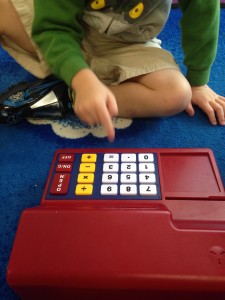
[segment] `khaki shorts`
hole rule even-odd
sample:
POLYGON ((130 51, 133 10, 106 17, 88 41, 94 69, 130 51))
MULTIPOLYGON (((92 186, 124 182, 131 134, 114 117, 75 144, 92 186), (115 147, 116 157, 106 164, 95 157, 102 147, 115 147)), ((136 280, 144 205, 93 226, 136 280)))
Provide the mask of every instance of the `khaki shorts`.
MULTIPOLYGON (((50 74, 52 74, 47 64, 43 59, 40 53, 37 48, 37 56, 32 55, 16 45, 13 41, 3 36, 2 36, 0 41, 2 47, 25 69, 35 76, 39 78, 44 78, 50 74)), ((33 0, 10 0, 15 8, 26 31, 29 37, 31 36, 31 32, 33 17, 33 0)))
MULTIPOLYGON (((137 76, 154 72, 163 69, 171 68, 179 69, 178 66, 170 52, 162 49, 158 40, 156 39, 145 44, 130 44, 110 39, 103 35, 89 28, 86 28, 85 33, 85 37, 82 43, 82 48, 86 61, 97 76, 101 80, 106 84, 118 84, 121 82, 137 76)), ((47 76, 51 73, 50 69, 37 48, 37 56, 33 56, 16 45, 10 40, 3 36, 1 43, 2 47, 24 68, 36 77, 43 78, 47 76)), ((11 0, 29 37, 31 37, 31 31, 33 16, 33 0, 11 0)))

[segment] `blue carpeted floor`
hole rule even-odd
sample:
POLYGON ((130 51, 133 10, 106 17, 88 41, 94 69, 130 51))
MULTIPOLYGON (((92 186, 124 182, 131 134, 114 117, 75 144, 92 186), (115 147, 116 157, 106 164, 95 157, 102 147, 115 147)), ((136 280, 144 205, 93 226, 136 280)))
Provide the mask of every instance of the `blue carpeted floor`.
MULTIPOLYGON (((110 145, 99 129, 90 129, 85 127, 75 118, 49 124, 35 124, 25 121, 15 126, 0 125, 1 138, 0 149, 0 263, 0 300, 17 299, 6 283, 6 269, 18 222, 22 211, 26 208, 39 205, 44 186, 48 173, 54 151, 59 148, 72 147, 130 147, 171 148, 175 147, 182 148, 211 148, 214 152, 224 184, 225 186, 225 158, 224 143, 225 127, 219 126, 211 126, 206 117, 201 111, 197 110, 195 115, 192 119, 184 113, 174 117, 161 119, 127 120, 118 120, 115 125, 117 127, 116 134, 116 141, 110 145)), ((225 85, 224 81, 225 75, 225 10, 221 10, 221 27, 218 54, 212 70, 210 85, 218 93, 225 96, 225 85)), ((11 85, 21 81, 35 79, 29 74, 23 70, 8 56, 0 48, 0 92, 11 85)), ((180 36, 178 23, 180 16, 180 10, 173 10, 166 27, 160 37, 164 42, 163 46, 172 52, 181 66, 182 64, 182 54, 179 40, 180 36)))

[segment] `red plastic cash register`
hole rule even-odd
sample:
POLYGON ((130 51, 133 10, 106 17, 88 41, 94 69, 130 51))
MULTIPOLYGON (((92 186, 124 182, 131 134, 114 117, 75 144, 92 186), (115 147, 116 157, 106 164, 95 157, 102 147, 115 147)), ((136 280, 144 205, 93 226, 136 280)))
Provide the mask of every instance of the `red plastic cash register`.
POLYGON ((40 206, 28 209, 22 213, 10 258, 7 273, 7 281, 14 291, 23 299, 133 299, 164 299, 169 296, 173 299, 196 299, 202 296, 206 299, 225 299, 225 195, 224 188, 213 153, 208 149, 153 149, 149 148, 99 149, 60 149, 55 153, 40 206))

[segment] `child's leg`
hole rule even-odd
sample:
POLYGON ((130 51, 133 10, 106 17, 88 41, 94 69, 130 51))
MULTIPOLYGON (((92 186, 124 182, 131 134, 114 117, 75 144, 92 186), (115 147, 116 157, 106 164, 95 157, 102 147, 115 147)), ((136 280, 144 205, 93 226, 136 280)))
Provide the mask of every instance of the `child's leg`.
POLYGON ((39 50, 35 46, 32 41, 30 36, 34 12, 33 11, 33 0, 0 0, 0 44, 9 55, 13 57, 18 64, 29 72, 36 77, 41 78, 45 78, 52 73, 50 69, 49 69, 48 65, 44 60, 39 50))
POLYGON ((190 85, 181 72, 175 69, 164 69, 134 78, 133 78, 116 86, 109 86, 117 100, 120 117, 149 117, 170 116, 182 112, 187 107, 191 100, 192 94, 190 85))
POLYGON ((35 50, 18 16, 10 0, 0 0, 0 35, 3 35, 11 39, 16 44, 27 52, 35 54, 35 50))

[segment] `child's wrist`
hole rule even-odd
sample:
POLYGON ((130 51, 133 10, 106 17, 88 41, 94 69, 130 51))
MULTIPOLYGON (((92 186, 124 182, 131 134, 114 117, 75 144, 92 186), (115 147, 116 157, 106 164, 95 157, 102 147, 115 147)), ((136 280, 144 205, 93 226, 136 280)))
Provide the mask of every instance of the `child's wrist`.
POLYGON ((72 79, 71 83, 71 87, 75 90, 80 87, 87 84, 88 81, 93 81, 97 79, 96 75, 89 69, 87 68, 80 70, 72 79))

